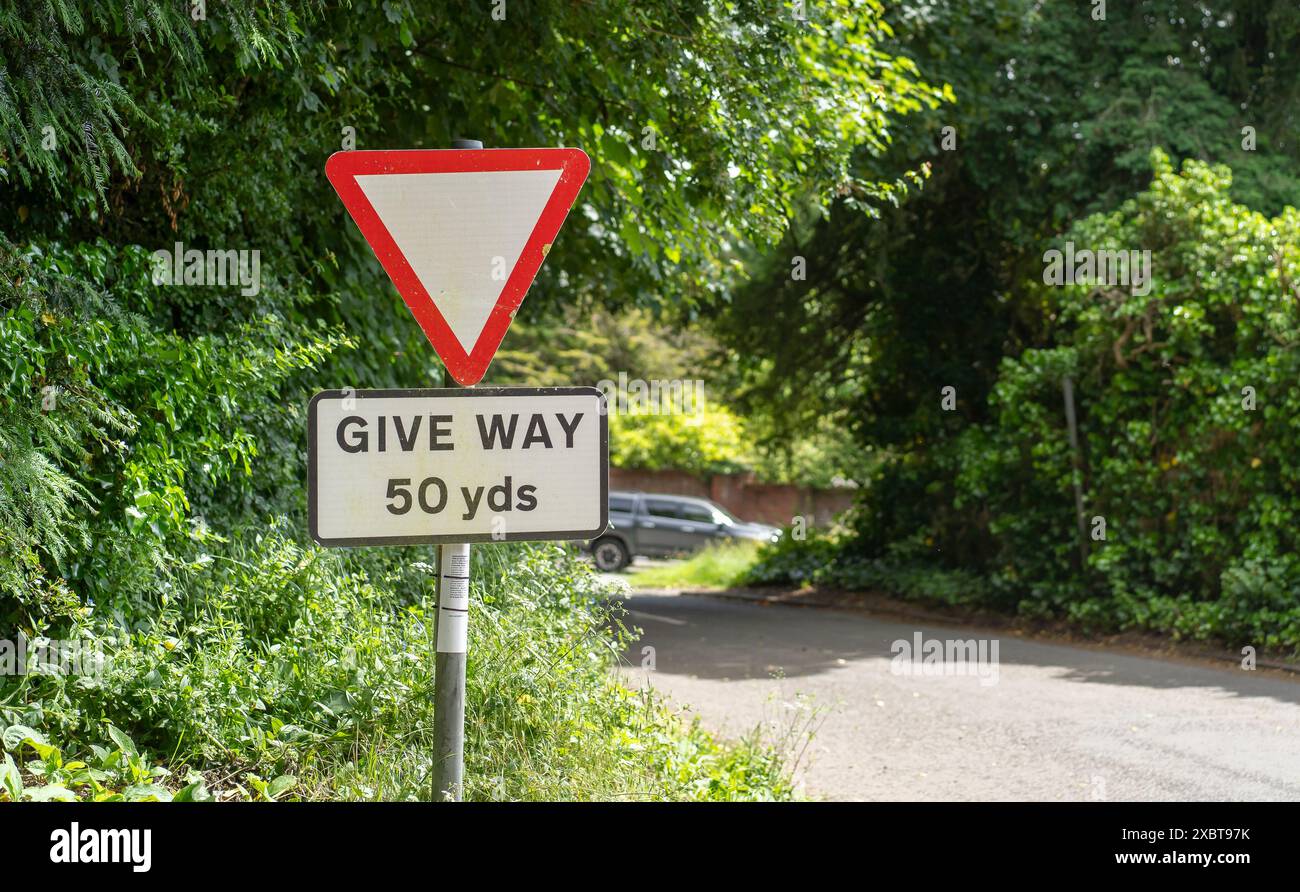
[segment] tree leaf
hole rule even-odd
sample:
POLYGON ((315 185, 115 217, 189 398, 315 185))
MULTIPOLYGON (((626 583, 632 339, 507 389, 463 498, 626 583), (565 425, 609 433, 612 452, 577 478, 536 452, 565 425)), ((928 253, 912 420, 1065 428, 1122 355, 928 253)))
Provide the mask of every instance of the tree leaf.
POLYGON ((296 785, 296 777, 292 775, 281 775, 272 780, 267 788, 266 794, 268 798, 275 799, 296 785))
POLYGON ((45 739, 40 733, 29 727, 21 725, 13 725, 5 729, 3 737, 4 749, 12 751, 18 749, 23 743, 29 741, 37 745, 48 745, 45 739))
POLYGON ((109 723, 107 730, 108 735, 122 752, 130 756, 138 756, 138 751, 132 740, 124 732, 109 723))
POLYGON ((123 796, 126 801, 150 801, 169 802, 173 800, 172 793, 165 788, 155 784, 135 784, 123 790, 123 796))
POLYGON ((23 785, 20 771, 7 751, 3 756, 3 763, 0 763, 0 786, 13 802, 22 801, 23 785))
POLYGON ((31 801, 77 801, 76 794, 58 783, 41 787, 27 788, 26 797, 31 801))

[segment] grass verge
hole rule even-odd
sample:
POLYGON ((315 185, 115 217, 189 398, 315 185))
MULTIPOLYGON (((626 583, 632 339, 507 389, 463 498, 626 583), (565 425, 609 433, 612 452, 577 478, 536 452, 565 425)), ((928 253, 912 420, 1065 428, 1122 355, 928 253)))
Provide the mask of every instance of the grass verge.
POLYGON ((638 568, 634 567, 629 571, 629 583, 635 588, 726 588, 740 583, 758 558, 758 543, 743 540, 710 544, 679 563, 638 568))

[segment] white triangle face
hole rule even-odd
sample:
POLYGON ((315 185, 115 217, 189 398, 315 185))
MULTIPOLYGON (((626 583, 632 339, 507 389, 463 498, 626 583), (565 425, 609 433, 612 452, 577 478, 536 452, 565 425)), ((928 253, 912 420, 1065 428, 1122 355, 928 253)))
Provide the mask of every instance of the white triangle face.
POLYGON ((360 175, 355 180, 467 354, 472 350, 559 180, 561 169, 512 171, 360 175))

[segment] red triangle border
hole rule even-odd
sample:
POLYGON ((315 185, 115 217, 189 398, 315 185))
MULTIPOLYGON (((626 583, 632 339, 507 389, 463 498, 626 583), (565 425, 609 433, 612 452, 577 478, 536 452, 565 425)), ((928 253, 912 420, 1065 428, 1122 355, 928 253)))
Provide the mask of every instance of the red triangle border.
POLYGON ((333 154, 326 162, 326 176, 450 374, 460 385, 471 386, 481 380, 589 174, 590 160, 582 150, 573 148, 537 148, 529 149, 369 150, 346 151, 333 154), (474 346, 467 354, 355 179, 361 175, 549 170, 558 169, 562 173, 474 346))

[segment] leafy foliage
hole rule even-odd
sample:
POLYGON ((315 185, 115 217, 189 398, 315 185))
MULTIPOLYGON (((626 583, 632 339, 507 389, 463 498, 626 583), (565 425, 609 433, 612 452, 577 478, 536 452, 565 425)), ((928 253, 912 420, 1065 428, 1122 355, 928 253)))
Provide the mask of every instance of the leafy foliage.
POLYGON ((706 408, 705 415, 654 415, 647 411, 610 415, 610 459, 615 467, 680 470, 701 475, 752 470, 759 480, 827 487, 864 475, 862 456, 844 428, 828 417, 794 437, 773 435, 762 417, 746 418, 731 409, 735 379, 727 370, 733 360, 705 327, 684 328, 633 306, 617 312, 566 310, 560 318, 514 324, 508 341, 512 348, 500 350, 487 378, 491 383, 553 386, 578 383, 615 389, 626 384, 628 402, 655 405, 651 392, 635 393, 636 382, 658 383, 660 395, 685 392, 691 399, 682 401, 684 409, 706 408))
POLYGON ((745 440, 742 420, 720 406, 689 414, 610 414, 611 464, 621 467, 655 470, 672 469, 701 474, 740 472, 748 467, 749 447, 745 440))
MULTIPOLYGON (((107 655, 102 678, 31 673, 0 688, 0 722, 15 753, 29 736, 36 761, 21 768, 56 789, 47 795, 101 798, 278 798, 427 799, 432 749, 432 567, 378 553, 358 560, 299 546, 274 529, 233 539, 227 554, 188 572, 177 596, 154 621, 123 631, 108 617, 86 616, 71 632, 107 655), (130 738, 108 725, 121 754, 98 751, 68 762, 48 740, 96 740, 107 720, 133 730, 130 738), (131 742, 168 756, 165 769, 131 742)), ((599 600, 601 592, 590 568, 556 545, 476 547, 468 686, 473 709, 467 736, 467 796, 478 799, 703 798, 785 798, 791 794, 782 754, 756 742, 724 747, 701 729, 687 726, 656 702, 622 688, 609 671, 628 632, 599 600)))
POLYGON ((1093 20, 1094 4, 1057 0, 944 1, 896 6, 889 15, 899 47, 929 80, 951 84, 957 101, 901 120, 886 162, 870 159, 882 175, 926 163, 932 171, 922 191, 871 220, 847 208, 801 217, 778 249, 752 261, 748 283, 718 315, 719 331, 737 365, 738 412, 769 418, 770 439, 790 438, 827 417, 850 432, 864 453, 894 448, 912 453, 927 484, 945 477, 937 458, 930 474, 927 449, 988 418, 988 401, 1002 357, 1050 343, 1055 324, 1034 283, 1041 280, 1043 251, 1079 218, 1115 207, 1150 183, 1149 151, 1161 146, 1178 161, 1188 158, 1228 164, 1235 171, 1233 198, 1263 213, 1276 214, 1300 193, 1298 9, 1280 0, 1220 11, 1184 0, 1108 4, 1106 22, 1093 20), (947 385, 958 391, 957 412, 942 412, 936 394, 947 385), (1247 125, 1255 130, 1255 150, 1242 148, 1247 125), (791 275, 796 259, 802 259, 807 278, 791 275))
POLYGON ((0 340, 6 348, 0 358, 5 410, 0 419, 5 461, 0 467, 0 550, 9 557, 0 566, 8 597, 0 598, 0 616, 19 627, 37 631, 81 606, 68 593, 78 591, 83 602, 134 613, 152 606, 174 583, 174 573, 201 554, 209 520, 217 522, 225 512, 214 497, 224 485, 229 498, 246 486, 259 447, 253 431, 280 415, 270 399, 292 374, 315 364, 346 340, 337 334, 286 343, 283 321, 274 316, 245 323, 226 332, 186 338, 153 327, 148 316, 154 307, 146 254, 137 248, 119 252, 100 242, 71 251, 57 244, 31 245, 24 254, 0 241, 0 340), (195 507, 212 504, 207 521, 195 507))
POLYGON ((994 579, 1033 585, 1046 606, 1088 619, 1099 605, 1071 603, 1093 587, 1107 592, 1104 617, 1126 625, 1168 627, 1180 634, 1279 648, 1300 647, 1300 589, 1293 518, 1300 508, 1288 446, 1297 436, 1294 390, 1300 334, 1295 311, 1300 214, 1292 207, 1272 219, 1234 203, 1229 196, 1231 177, 1228 170, 1188 161, 1180 174, 1157 152, 1153 186, 1111 214, 1091 216, 1070 233, 1077 242, 1103 247, 1140 245, 1153 251, 1154 285, 1149 297, 1087 283, 1065 287, 1054 304, 1064 326, 1057 345, 1004 361, 993 398, 994 420, 987 430, 968 432, 957 444, 956 510, 987 515, 994 579), (1070 465, 1059 404, 1059 380, 1065 373, 1077 376, 1087 515, 1107 517, 1107 539, 1093 544, 1083 590, 1067 581, 1069 507, 1070 465))
MULTIPOLYGON (((698 327, 685 327, 645 310, 631 307, 615 312, 600 306, 585 311, 568 306, 552 317, 531 322, 515 322, 490 368, 486 380, 501 385, 561 386, 577 384, 596 386, 606 379, 617 384, 621 373, 629 379, 693 380, 705 376, 717 361, 719 346, 706 330, 698 327)), ((705 380, 706 392, 711 381, 705 380)))
POLYGON ((694 301, 711 295, 741 242, 770 240, 784 229, 788 209, 814 196, 853 195, 865 203, 892 189, 851 169, 850 156, 858 146, 884 147, 891 117, 940 103, 943 93, 920 82, 912 65, 879 49, 889 32, 878 0, 824 3, 804 22, 760 2, 573 3, 547 0, 497 22, 487 9, 429 11, 411 3, 362 0, 339 9, 312 2, 214 5, 204 21, 191 21, 186 6, 141 0, 0 10, 0 58, 14 60, 0 77, 0 152, 8 158, 0 177, 19 186, 7 200, 40 228, 100 229, 149 245, 169 245, 172 233, 223 244, 256 243, 280 272, 312 274, 345 295, 344 313, 354 317, 382 286, 359 239, 341 236, 343 218, 322 176, 324 158, 353 133, 358 148, 444 146, 463 132, 495 145, 579 145, 593 157, 593 177, 539 288, 553 301, 557 291, 606 302, 611 276, 621 284, 615 296, 654 305, 669 295, 694 301), (54 211, 59 197, 71 197, 75 224, 54 211), (53 126, 54 148, 46 148, 44 126, 53 126))
POLYGON ((963 601, 1068 618, 1088 628, 1134 628, 1300 653, 1300 586, 1294 518, 1300 510, 1290 446, 1297 440, 1297 273, 1300 214, 1292 207, 1272 219, 1232 201, 1230 171, 1190 160, 1177 172, 1163 153, 1155 152, 1152 186, 1115 211, 1082 220, 1066 237, 1098 249, 1150 248, 1155 278, 1149 296, 1088 281, 1040 293, 1046 308, 1060 319, 1056 344, 1003 359, 990 401, 991 419, 929 450, 929 465, 901 450, 884 461, 853 521, 857 535, 768 549, 753 572, 754 579, 887 586, 915 597, 941 598, 954 571, 966 575, 963 601), (1086 573, 1076 573, 1072 459, 1062 409, 1061 380, 1073 376, 1082 435, 1082 476, 1086 516, 1106 518, 1106 539, 1090 541, 1086 573), (932 567, 929 580, 906 572, 923 564, 932 567))
POLYGON ((1093 19, 1093 3, 993 0, 899 5, 889 13, 897 37, 926 79, 952 84, 957 102, 908 118, 896 132, 889 159, 900 170, 927 158, 933 172, 922 191, 872 221, 845 209, 801 220, 778 250, 751 263, 752 280, 717 317, 723 342, 737 359, 738 411, 787 436, 827 418, 851 431, 866 470, 855 536, 833 550, 845 568, 871 563, 882 573, 927 566, 978 578, 976 602, 1070 617, 1092 627, 1124 625, 1289 649, 1296 647, 1290 541, 1293 483, 1273 451, 1295 440, 1280 382, 1292 369, 1294 202, 1299 190, 1297 7, 1277 1, 1218 9, 1179 0, 1109 4, 1105 22, 1093 19), (1044 251, 1069 238, 1082 248, 1152 249, 1157 279, 1150 299, 1043 288, 1044 251), (1072 374, 1081 414, 1088 516, 1106 515, 1110 533, 1080 572, 1060 380, 1072 374), (1241 387, 1250 385, 1262 396, 1257 413, 1240 412, 1241 387), (1226 164, 1234 175, 1201 163, 1171 172, 1184 161, 1226 164), (956 410, 945 411, 940 395, 954 388, 956 410), (802 259, 807 279, 791 276, 792 261, 802 259))
POLYGON ((76 801, 84 798, 94 801, 202 801, 211 798, 201 777, 194 776, 174 795, 164 783, 171 773, 167 768, 152 763, 123 732, 110 724, 104 729, 113 746, 92 745, 86 759, 65 760, 62 750, 51 744, 36 730, 20 725, 10 725, 3 730, 4 762, 0 766, 0 801, 76 801), (34 755, 19 767, 10 750, 22 760, 24 755, 34 755), (23 771, 28 773, 28 783, 23 780, 23 771))
POLYGON ((787 529, 777 542, 761 544, 753 560, 740 577, 740 582, 752 585, 772 585, 815 586, 848 591, 883 591, 906 599, 957 606, 980 606, 991 602, 993 594, 987 582, 978 575, 959 569, 952 569, 936 563, 929 553, 934 542, 917 539, 892 543, 886 554, 878 558, 867 558, 858 552, 856 536, 850 527, 838 524, 828 529, 807 529, 801 539, 794 538, 787 529))

